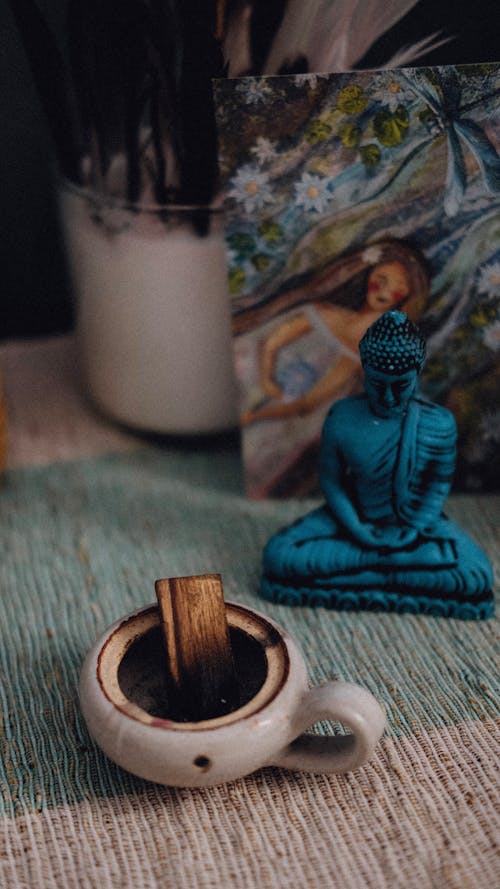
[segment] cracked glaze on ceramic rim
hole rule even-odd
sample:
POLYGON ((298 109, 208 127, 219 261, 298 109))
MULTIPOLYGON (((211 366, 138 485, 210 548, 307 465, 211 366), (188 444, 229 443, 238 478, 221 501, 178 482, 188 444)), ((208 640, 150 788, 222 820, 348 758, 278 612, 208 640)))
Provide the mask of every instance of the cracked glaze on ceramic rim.
POLYGON ((265 680, 255 695, 245 704, 223 716, 195 722, 179 722, 154 716, 127 698, 122 690, 119 679, 119 668, 126 654, 138 640, 151 630, 160 626, 160 618, 157 606, 153 606, 125 618, 108 636, 98 655, 96 676, 103 693, 116 708, 127 716, 147 725, 178 731, 200 731, 228 725, 251 715, 255 715, 277 695, 288 678, 290 666, 288 652, 282 636, 268 620, 240 605, 226 602, 226 611, 229 628, 238 630, 249 636, 262 647, 266 660, 265 680))

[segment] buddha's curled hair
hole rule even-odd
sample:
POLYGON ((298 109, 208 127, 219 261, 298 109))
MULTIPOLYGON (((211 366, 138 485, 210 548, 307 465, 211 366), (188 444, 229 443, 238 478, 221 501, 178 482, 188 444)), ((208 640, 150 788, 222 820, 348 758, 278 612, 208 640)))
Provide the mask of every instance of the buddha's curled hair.
POLYGON ((404 312, 393 310, 385 313, 369 327, 359 344, 359 348, 362 364, 385 373, 394 374, 405 372, 415 368, 419 374, 424 364, 426 350, 425 341, 419 332, 417 327, 412 323, 404 312))

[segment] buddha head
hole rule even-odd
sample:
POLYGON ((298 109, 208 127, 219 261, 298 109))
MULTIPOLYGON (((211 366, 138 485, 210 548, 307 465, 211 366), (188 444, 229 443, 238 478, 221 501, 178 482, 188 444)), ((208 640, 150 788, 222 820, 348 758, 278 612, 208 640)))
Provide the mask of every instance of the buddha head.
POLYGON ((371 410, 379 417, 398 417, 405 413, 409 400, 418 388, 418 377, 425 361, 425 342, 414 325, 403 312, 392 310, 384 313, 367 331, 360 342, 359 347, 365 378, 365 390, 371 410))

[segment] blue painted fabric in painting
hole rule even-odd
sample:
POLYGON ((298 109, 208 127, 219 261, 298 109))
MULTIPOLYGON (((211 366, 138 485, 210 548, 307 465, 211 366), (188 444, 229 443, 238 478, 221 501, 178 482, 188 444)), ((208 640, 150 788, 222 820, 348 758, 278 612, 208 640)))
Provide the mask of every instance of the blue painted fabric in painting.
POLYGON ((285 368, 278 368, 276 374, 276 381, 283 391, 284 397, 299 397, 309 391, 317 381, 318 375, 314 367, 311 363, 304 361, 297 361, 289 363, 285 368))

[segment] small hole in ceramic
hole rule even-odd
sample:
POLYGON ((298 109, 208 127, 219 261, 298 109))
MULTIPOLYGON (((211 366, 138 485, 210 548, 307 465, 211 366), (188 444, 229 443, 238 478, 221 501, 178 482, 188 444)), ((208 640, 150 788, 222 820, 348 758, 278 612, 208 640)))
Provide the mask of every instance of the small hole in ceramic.
POLYGON ((202 771, 208 771, 212 764, 209 758, 203 755, 199 755, 193 761, 194 765, 202 771))
MULTIPOLYGON (((165 719, 172 718, 169 706, 166 677, 167 673, 167 662, 162 634, 159 627, 154 627, 134 642, 126 652, 118 668, 118 681, 121 689, 126 698, 153 716, 165 719)), ((239 707, 243 706, 256 695, 264 683, 267 673, 267 662, 264 648, 256 639, 238 628, 230 627, 230 639, 239 689, 239 707)))

